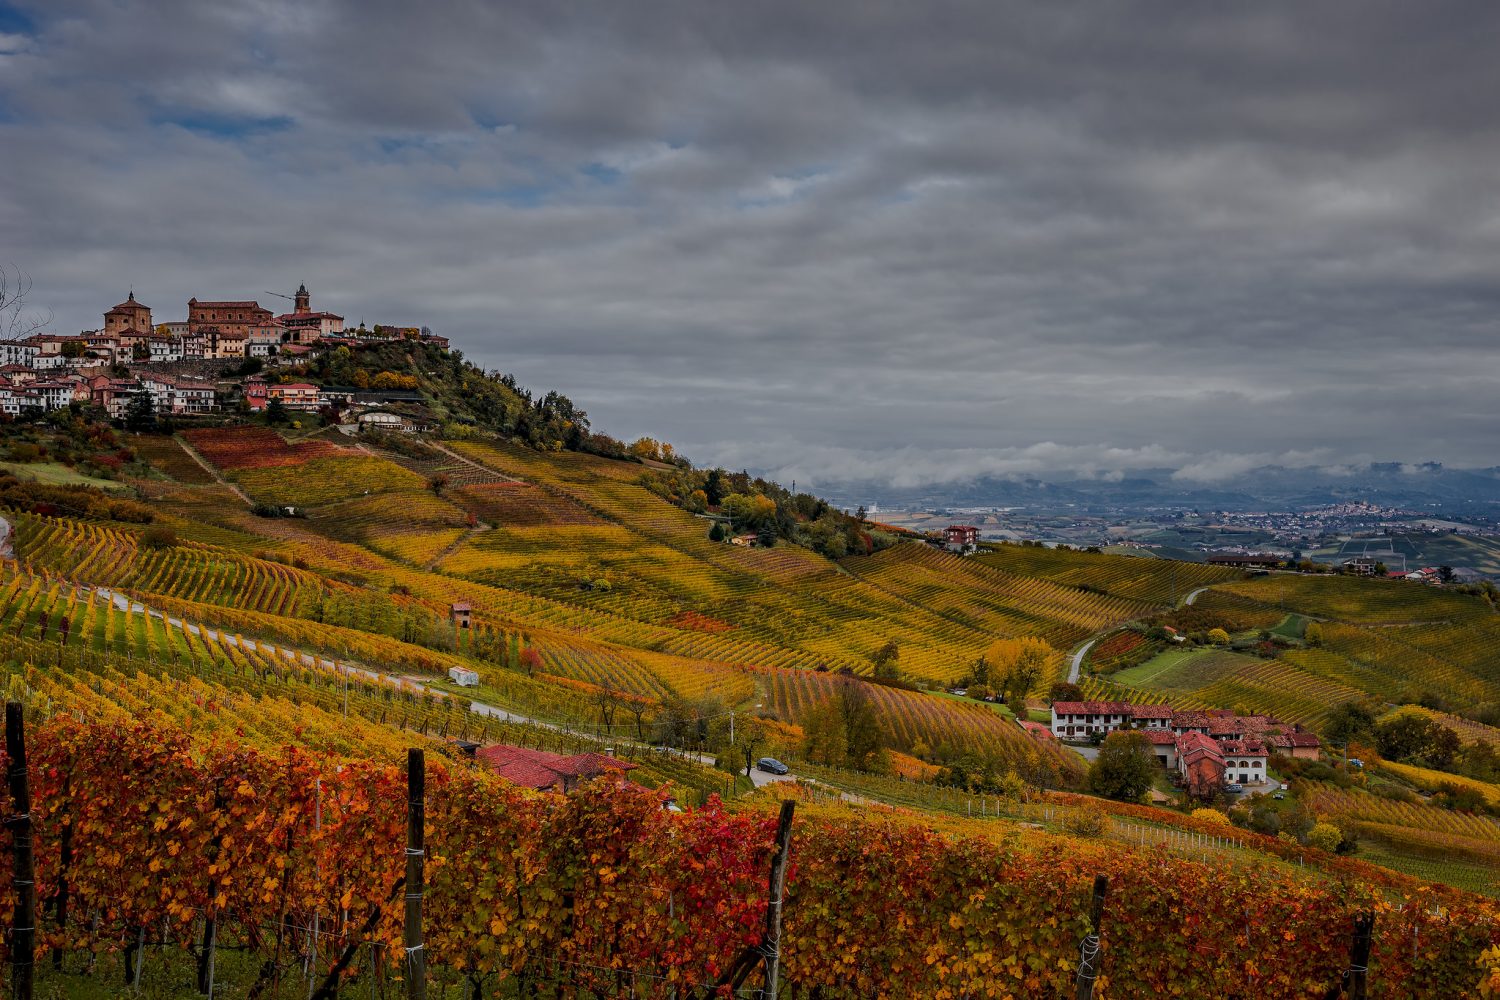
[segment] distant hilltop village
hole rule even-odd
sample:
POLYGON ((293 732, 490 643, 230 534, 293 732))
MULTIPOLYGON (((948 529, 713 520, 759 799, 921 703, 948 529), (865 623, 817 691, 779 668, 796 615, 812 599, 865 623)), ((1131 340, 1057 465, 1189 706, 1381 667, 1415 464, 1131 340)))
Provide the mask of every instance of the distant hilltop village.
MULTIPOLYGON (((416 342, 446 350, 449 341, 424 327, 378 325, 347 330, 342 315, 313 309, 305 283, 291 296, 292 310, 277 316, 254 300, 188 300, 186 320, 154 323, 151 307, 137 300, 132 289, 126 299, 104 312, 102 328, 73 335, 39 332, 18 340, 0 340, 0 414, 13 417, 65 407, 74 402, 97 406, 116 419, 122 419, 132 399, 150 397, 156 414, 178 416, 211 413, 241 397, 252 410, 262 409, 275 399, 288 409, 314 410, 325 403, 317 386, 258 378, 253 371, 342 346, 352 349, 401 341, 416 342), (230 386, 222 379, 227 362, 238 362, 245 382, 230 386)), ((349 403, 351 393, 345 393, 336 401, 349 403)))

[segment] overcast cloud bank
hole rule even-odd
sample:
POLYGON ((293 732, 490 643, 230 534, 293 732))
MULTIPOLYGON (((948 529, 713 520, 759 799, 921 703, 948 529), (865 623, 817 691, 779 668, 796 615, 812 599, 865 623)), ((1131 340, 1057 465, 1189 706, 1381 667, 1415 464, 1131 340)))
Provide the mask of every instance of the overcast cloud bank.
POLYGON ((35 277, 34 298, 66 333, 91 326, 131 285, 162 319, 182 318, 187 297, 261 297, 307 282, 316 304, 358 320, 424 323, 453 338, 473 360, 574 397, 609 434, 666 437, 698 461, 771 469, 807 484, 880 475, 895 483, 1071 470, 1102 477, 1169 465, 1186 481, 1213 481, 1269 461, 1326 466, 1388 459, 1493 466, 1500 367, 1500 128, 1494 4, 1406 5, 950 4, 892 7, 853 2, 728 4, 231 2, 51 0, 0 6, 0 252, 35 277))

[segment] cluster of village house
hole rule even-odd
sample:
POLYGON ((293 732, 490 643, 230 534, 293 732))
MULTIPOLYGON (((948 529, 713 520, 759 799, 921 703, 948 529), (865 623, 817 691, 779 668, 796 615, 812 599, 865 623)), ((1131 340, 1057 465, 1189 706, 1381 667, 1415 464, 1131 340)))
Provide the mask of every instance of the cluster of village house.
MULTIPOLYGON (((303 356, 311 351, 397 339, 420 340, 446 349, 448 341, 419 328, 383 326, 345 330, 343 316, 312 309, 306 285, 298 287, 291 311, 277 316, 253 300, 188 300, 186 321, 154 323, 150 307, 130 296, 104 313, 102 328, 73 335, 38 333, 19 340, 0 341, 0 413, 12 416, 64 407, 75 401, 98 406, 116 418, 122 417, 131 400, 144 393, 151 398, 157 413, 174 415, 209 414, 222 404, 217 383, 161 370, 173 363, 303 356), (118 368, 129 369, 129 377, 117 377, 118 368)), ((355 388, 325 392, 307 383, 279 384, 263 378, 251 378, 243 388, 250 409, 260 409, 276 398, 289 410, 314 410, 329 404, 354 402, 355 388)))
POLYGON ((1060 701, 1053 703, 1050 736, 1072 740, 1123 730, 1138 730, 1149 741, 1160 764, 1189 782, 1201 782, 1215 786, 1223 783, 1255 784, 1267 781, 1267 762, 1272 752, 1294 758, 1317 760, 1320 752, 1320 738, 1296 724, 1288 725, 1263 715, 1238 716, 1230 710, 1180 711, 1165 705, 1149 705, 1120 701, 1060 701))

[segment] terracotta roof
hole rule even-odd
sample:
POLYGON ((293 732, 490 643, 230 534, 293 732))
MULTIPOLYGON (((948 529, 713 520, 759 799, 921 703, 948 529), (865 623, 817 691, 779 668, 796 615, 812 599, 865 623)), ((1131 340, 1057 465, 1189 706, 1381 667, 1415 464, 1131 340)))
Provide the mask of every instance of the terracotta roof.
POLYGON ((1173 713, 1173 726, 1181 728, 1209 728, 1211 722, 1203 712, 1187 711, 1173 713))
POLYGON ((1224 741, 1221 745, 1222 752, 1230 755, 1245 756, 1267 755, 1267 751, 1264 745, 1260 740, 1252 739, 1224 741))
POLYGON ((1285 732, 1271 737, 1271 744, 1280 747, 1321 747, 1321 740, 1310 732, 1293 732, 1285 732))
POLYGON ((502 744, 497 744, 478 749, 475 758, 512 783, 540 790, 552 788, 572 780, 594 777, 608 770, 624 771, 634 769, 636 765, 600 754, 588 753, 572 756, 565 756, 549 752, 502 744))
POLYGON ((1153 705, 1133 705, 1131 714, 1136 719, 1171 719, 1175 711, 1167 704, 1155 704, 1153 705))
POLYGON ((256 300, 199 300, 195 298, 190 300, 189 304, 201 307, 216 308, 263 309, 256 300))
POLYGON ((1111 715, 1127 715, 1131 714, 1133 707, 1130 702, 1118 701, 1091 701, 1071 702, 1062 701, 1053 703, 1053 711, 1058 714, 1111 715))
POLYGON ((343 320, 343 316, 324 311, 308 311, 304 312, 293 312, 279 315, 275 317, 278 322, 284 322, 290 320, 326 319, 334 319, 343 320))
POLYGON ((1169 745, 1176 746, 1178 739, 1175 734, 1170 731, 1161 729, 1148 729, 1139 731, 1154 745, 1169 745))
POLYGON ((112 307, 109 311, 111 313, 130 310, 141 309, 149 309, 149 307, 134 300, 133 293, 133 289, 129 294, 127 300, 112 307))
POLYGON ((1222 752, 1218 744, 1210 738, 1200 733, 1190 732, 1179 737, 1176 744, 1180 755, 1183 759, 1184 764, 1189 764, 1198 759, 1209 757, 1218 761, 1222 761, 1222 752))

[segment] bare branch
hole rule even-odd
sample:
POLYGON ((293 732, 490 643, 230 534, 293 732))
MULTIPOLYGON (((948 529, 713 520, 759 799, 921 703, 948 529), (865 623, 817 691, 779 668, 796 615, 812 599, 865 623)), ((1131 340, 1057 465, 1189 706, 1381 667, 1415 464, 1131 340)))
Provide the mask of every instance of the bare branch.
POLYGON ((20 340, 50 325, 53 317, 49 310, 45 315, 27 312, 25 302, 34 285, 31 276, 13 264, 0 266, 0 340, 20 340))

